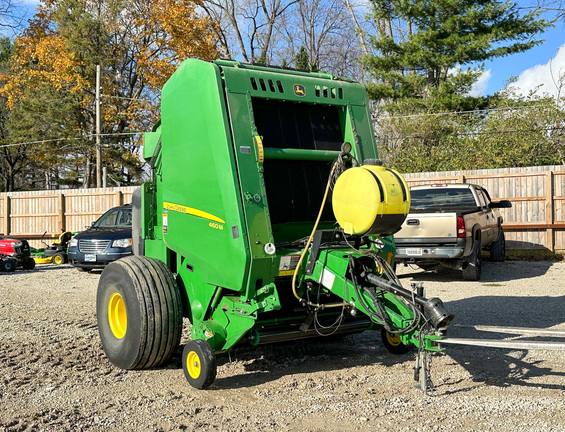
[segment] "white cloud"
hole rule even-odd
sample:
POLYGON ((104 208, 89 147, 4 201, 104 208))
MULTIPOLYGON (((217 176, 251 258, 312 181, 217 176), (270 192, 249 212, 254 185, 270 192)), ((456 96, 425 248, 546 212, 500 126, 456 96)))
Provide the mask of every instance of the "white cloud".
POLYGON ((492 76, 491 69, 487 69, 480 76, 478 80, 474 83, 469 92, 468 95, 474 97, 480 97, 484 95, 488 87, 489 81, 492 76))
POLYGON ((544 96, 549 95, 555 97, 563 97, 565 94, 565 44, 558 51, 556 55, 548 63, 541 65, 537 65, 522 72, 515 83, 512 84, 508 87, 519 95, 526 96, 532 92, 539 96, 544 96))

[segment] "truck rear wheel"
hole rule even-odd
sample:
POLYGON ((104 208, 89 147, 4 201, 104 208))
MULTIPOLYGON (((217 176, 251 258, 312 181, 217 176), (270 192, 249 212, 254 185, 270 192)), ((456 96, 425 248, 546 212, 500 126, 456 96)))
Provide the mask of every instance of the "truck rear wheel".
POLYGON ((482 265, 481 257, 480 242, 478 239, 476 239, 473 246, 473 250, 469 258, 469 263, 467 267, 462 270, 463 279, 467 281, 476 281, 480 280, 482 265))
POLYGON ((182 358, 182 364, 185 377, 191 386, 198 389, 203 389, 209 387, 215 380, 217 372, 217 362, 216 357, 209 343, 204 340, 191 340, 184 346, 182 358))
POLYGON ((492 261, 497 262, 503 262, 505 259, 505 239, 504 232, 501 231, 499 236, 497 240, 490 247, 490 257, 492 261))
POLYGON ((172 273, 162 261, 142 256, 130 256, 111 263, 105 268, 100 278, 97 294, 97 316, 99 333, 104 350, 111 363, 123 369, 145 369, 158 366, 168 361, 179 345, 182 328, 182 308, 180 294, 172 273))

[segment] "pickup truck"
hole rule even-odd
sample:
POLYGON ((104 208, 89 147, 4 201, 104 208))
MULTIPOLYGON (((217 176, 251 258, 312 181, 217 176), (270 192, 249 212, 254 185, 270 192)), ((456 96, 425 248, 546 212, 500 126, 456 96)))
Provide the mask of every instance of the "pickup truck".
POLYGON ((417 186, 411 188, 411 205, 409 213, 400 231, 395 234, 397 262, 413 263, 426 270, 440 264, 460 270, 464 280, 479 280, 481 273, 481 249, 489 249, 490 257, 493 261, 503 261, 505 257, 505 241, 502 225, 503 219, 493 209, 512 207, 508 200, 492 201, 487 191, 479 185, 466 184, 440 184, 417 186))

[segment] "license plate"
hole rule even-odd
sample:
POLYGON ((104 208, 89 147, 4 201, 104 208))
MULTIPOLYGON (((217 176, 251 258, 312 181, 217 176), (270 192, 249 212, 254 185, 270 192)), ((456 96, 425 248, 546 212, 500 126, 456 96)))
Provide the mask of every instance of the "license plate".
POLYGON ((406 255, 417 256, 421 256, 423 255, 422 248, 407 248, 406 251, 406 255))
POLYGON ((96 255, 94 254, 85 254, 85 262, 96 262, 96 255))

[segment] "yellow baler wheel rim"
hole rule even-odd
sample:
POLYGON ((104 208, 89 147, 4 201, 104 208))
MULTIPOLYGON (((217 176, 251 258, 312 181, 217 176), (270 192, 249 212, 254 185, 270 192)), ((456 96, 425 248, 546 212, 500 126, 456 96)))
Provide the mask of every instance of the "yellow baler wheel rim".
POLYGON ((397 346, 401 345, 402 342, 400 336, 397 334, 392 334, 388 332, 386 332, 386 336, 388 343, 392 346, 397 346))
POLYGON ((125 303, 122 296, 118 293, 114 293, 111 297, 108 306, 108 317, 110 328, 112 332, 117 339, 121 339, 125 336, 127 329, 127 314, 126 310, 125 303))
POLYGON ((186 364, 187 370, 192 379, 196 379, 200 376, 201 372, 201 363, 198 354, 194 351, 190 351, 187 356, 186 364))

